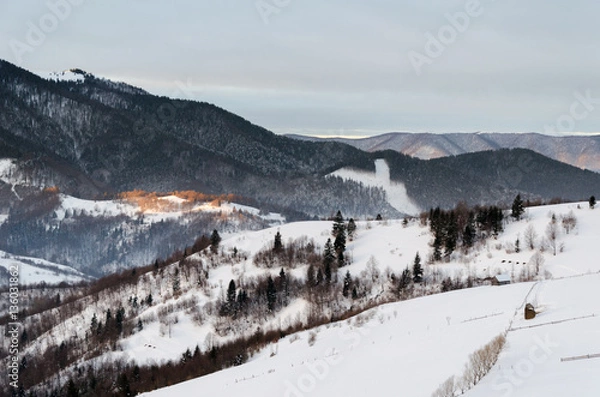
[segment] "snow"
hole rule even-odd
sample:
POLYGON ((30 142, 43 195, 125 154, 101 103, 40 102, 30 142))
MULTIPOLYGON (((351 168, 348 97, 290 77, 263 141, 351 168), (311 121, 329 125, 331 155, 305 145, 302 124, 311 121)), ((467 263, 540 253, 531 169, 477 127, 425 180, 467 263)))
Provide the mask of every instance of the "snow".
POLYGON ((512 328, 507 337, 507 344, 496 365, 488 375, 473 389, 465 395, 469 397, 510 396, 516 397, 545 396, 597 396, 600 390, 600 358, 587 358, 568 361, 562 361, 566 358, 600 354, 598 334, 600 327, 600 288, 600 274, 594 274, 559 280, 545 281, 538 286, 537 296, 533 298, 544 310, 531 320, 524 320, 522 315, 513 323, 512 328))
POLYGON ((531 287, 531 284, 520 284, 503 288, 485 287, 432 296, 383 306, 369 311, 355 318, 286 337, 251 359, 247 364, 146 394, 150 396, 195 395, 199 389, 208 395, 231 396, 243 395, 262 396, 330 396, 334 395, 361 396, 367 393, 378 396, 405 394, 413 397, 428 396, 451 374, 466 363, 469 354, 508 328, 515 311, 531 287), (312 347, 308 341, 311 334, 316 334, 316 341, 312 347))
POLYGON ((358 171, 351 168, 345 167, 335 171, 328 175, 341 177, 343 179, 359 182, 366 186, 383 188, 387 195, 387 200, 391 206, 400 212, 411 215, 418 215, 421 211, 419 207, 409 198, 404 184, 399 182, 392 182, 390 178, 390 170, 387 162, 383 159, 377 159, 375 162, 376 173, 362 171, 358 171))
MULTIPOLYGON (((514 284, 495 287, 481 287, 428 296, 378 307, 347 320, 288 336, 265 348, 244 365, 145 394, 149 396, 194 395, 200 390, 209 395, 314 396, 342 395, 361 396, 368 393, 379 396, 392 395, 428 396, 450 376, 460 376, 470 354, 501 333, 507 332, 507 343, 495 367, 467 396, 598 395, 600 380, 594 375, 600 368, 600 358, 561 362, 561 358, 600 354, 597 331, 599 327, 600 263, 594 254, 600 231, 600 210, 590 210, 584 202, 527 209, 524 219, 519 221, 507 220, 504 232, 496 239, 492 238, 469 255, 454 254, 448 263, 424 266, 426 277, 464 276, 485 277, 506 273, 514 284), (571 213, 577 218, 577 226, 567 234, 560 226, 558 242, 561 247, 555 256, 547 247, 541 255, 544 259, 537 282, 518 283, 518 276, 525 269, 531 269, 531 257, 536 253, 525 246, 525 230, 530 226, 537 232, 536 251, 540 246, 544 231, 554 213, 560 225, 560 217, 571 213), (524 303, 532 303, 538 313, 534 320, 523 320, 524 303), (517 237, 522 251, 516 253, 514 247, 517 237)), ((370 262, 383 273, 386 268, 398 273, 411 264, 416 252, 420 252, 426 264, 432 238, 429 229, 412 220, 404 226, 399 219, 379 222, 359 221, 355 239, 347 243, 347 253, 353 263, 341 270, 364 276, 370 262)), ((294 222, 260 231, 235 234, 221 241, 224 250, 236 249, 248 256, 248 261, 211 270, 210 282, 216 294, 232 278, 256 275, 269 271, 275 274, 280 269, 257 269, 252 262, 252 255, 272 243, 276 232, 281 232, 284 242, 303 237, 314 240, 320 249, 331 235, 331 221, 294 222)), ((192 349, 198 343, 201 347, 211 328, 182 320, 177 325, 181 330, 173 348, 178 354, 141 353, 145 343, 158 347, 147 351, 169 351, 169 345, 150 328, 141 332, 140 340, 129 339, 124 350, 139 362, 177 357, 187 348, 192 349)), ((308 307, 302 300, 289 306, 270 322, 270 326, 302 316, 308 307)), ((289 271, 301 277, 306 269, 301 267, 289 271)))
POLYGON ((23 256, 13 255, 0 250, 0 265, 10 272, 16 266, 19 270, 19 285, 25 285, 38 284, 42 282, 49 284, 58 284, 64 281, 66 282, 75 283, 80 281, 84 281, 90 279, 86 275, 70 267, 58 264, 41 259, 23 256))

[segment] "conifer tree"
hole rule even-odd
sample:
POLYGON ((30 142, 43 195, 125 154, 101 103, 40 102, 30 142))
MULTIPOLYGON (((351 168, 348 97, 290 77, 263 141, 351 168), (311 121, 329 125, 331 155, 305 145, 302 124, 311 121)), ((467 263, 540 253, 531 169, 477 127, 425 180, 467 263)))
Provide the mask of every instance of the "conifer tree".
POLYGON ((215 253, 218 251, 219 245, 221 241, 221 238, 217 230, 215 228, 212 233, 210 237, 210 243, 211 251, 215 253))
POLYGON ((269 275, 267 282, 267 289, 266 293, 267 297, 267 306, 268 310, 270 313, 274 312, 277 298, 277 293, 273 279, 269 275))
POLYGON ((342 217, 341 211, 338 210, 333 220, 334 221, 332 230, 332 234, 335 238, 337 236, 339 232, 345 229, 344 220, 343 215, 342 217))
POLYGON ((417 251, 415 258, 414 258, 412 274, 413 272, 413 280, 414 282, 418 283, 422 281, 423 270, 421 264, 421 259, 419 254, 417 251))
POLYGON ((596 199, 594 195, 592 195, 589 200, 589 207, 592 209, 594 209, 596 204, 596 199))
POLYGON ((519 193, 515 198, 512 205, 512 209, 511 216, 517 220, 520 220, 524 212, 524 208, 523 201, 519 193))
POLYGON ((352 218, 348 221, 347 230, 347 234, 348 240, 352 241, 354 238, 354 237, 356 230, 357 227, 355 222, 353 218, 352 218))
POLYGON ((278 253, 282 251, 283 249, 282 237, 279 231, 278 230, 274 238, 274 246, 273 248, 274 252, 278 253))
POLYGON ((352 280, 351 275, 349 271, 347 271, 343 282, 343 288, 342 293, 344 297, 348 297, 352 286, 352 280))

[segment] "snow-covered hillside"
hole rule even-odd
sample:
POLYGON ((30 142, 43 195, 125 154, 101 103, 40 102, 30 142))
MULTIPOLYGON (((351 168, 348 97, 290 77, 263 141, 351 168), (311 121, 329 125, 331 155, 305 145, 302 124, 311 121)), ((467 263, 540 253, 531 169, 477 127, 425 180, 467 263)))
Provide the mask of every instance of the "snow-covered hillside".
POLYGON ((471 353, 508 328, 516 308, 520 306, 532 284, 520 284, 502 288, 486 287, 443 294, 382 306, 351 319, 287 337, 266 349, 244 365, 150 393, 147 396, 193 396, 200 390, 208 395, 231 396, 247 395, 254 396, 363 396, 367 394, 378 396, 407 395, 413 397, 428 397, 449 376, 463 367, 471 353))
MULTIPOLYGON (((310 263, 320 266, 326 241, 332 238, 332 221, 295 222, 257 231, 238 232, 224 236, 217 249, 206 248, 190 256, 150 267, 142 273, 118 276, 125 281, 75 302, 68 315, 58 323, 44 326, 35 343, 26 346, 22 351, 37 363, 36 355, 64 341, 83 353, 43 387, 63 387, 66 378, 84 381, 75 373, 75 366, 104 368, 116 359, 141 368, 140 382, 148 382, 152 366, 177 365, 193 351, 208 355, 217 346, 257 335, 279 335, 258 351, 250 350, 238 366, 154 392, 148 395, 194 395, 198 389, 221 396, 245 394, 271 396, 337 395, 360 396, 368 389, 377 395, 396 395, 401 391, 413 396, 430 396, 449 376, 460 378, 469 356, 498 335, 507 333, 507 343, 494 370, 518 361, 539 341, 532 336, 522 341, 518 335, 527 335, 526 327, 567 320, 574 324, 593 324, 598 293, 590 287, 598 282, 600 266, 594 254, 600 231, 600 210, 589 210, 587 202, 528 208, 522 221, 507 219, 499 236, 478 241, 468 252, 458 249, 441 262, 431 263, 433 233, 420 219, 361 221, 346 245, 346 265, 333 273, 330 285, 309 286, 310 263), (404 269, 411 268, 417 251, 423 260, 424 282, 411 284, 408 294, 398 292, 397 281, 404 269), (252 306, 232 315, 227 313, 232 285, 234 299, 239 302, 241 292, 247 291, 252 306), (124 327, 110 335, 108 324, 100 325, 109 310, 122 312, 124 327), (350 311, 410 297, 406 300, 373 308, 347 320, 329 323, 328 319, 341 318, 350 311), (297 247, 281 256, 269 259, 278 232, 285 248, 297 247), (540 313, 534 321, 522 321, 524 303, 532 303, 540 313), (498 274, 507 274, 514 285, 493 287, 488 280, 498 274), (472 283, 482 286, 439 294, 445 280, 452 280, 452 288, 463 288, 472 283), (343 296, 342 287, 348 276, 359 290, 343 296), (267 309, 269 285, 275 286, 273 309, 267 309), (295 333, 288 331, 316 323, 320 327, 295 333), (284 294, 282 267, 289 282, 289 295, 284 294), (554 240, 550 241, 549 225, 555 225, 554 240), (578 292, 570 299, 562 299, 571 289, 578 292), (90 335, 97 335, 97 343, 88 346, 90 335), (64 330, 69 329, 69 339, 64 339, 64 330)), ((573 356, 596 353, 594 343, 586 327, 566 327, 555 337, 578 341, 555 354, 573 356)), ((493 384, 482 389, 493 372, 469 393, 489 396, 498 391, 493 384)), ((40 315, 23 320, 28 329, 35 329, 45 317, 40 315)), ((567 367, 548 361, 549 369, 557 374, 567 367)), ((179 199, 173 197, 160 199, 176 206, 183 204, 179 199)), ((55 317, 67 308, 52 308, 55 317)), ((562 382, 572 382, 567 370, 562 382)), ((592 379, 587 387, 600 387, 592 379)), ((502 386, 504 379, 494 381, 502 386)))
MULTIPOLYGON (((509 384, 513 395, 566 395, 561 392, 536 394, 538 390, 579 390, 578 396, 595 396, 600 388, 599 378, 588 375, 599 368, 600 360, 581 360, 574 362, 559 362, 562 357, 600 353, 594 330, 599 308, 600 290, 594 286, 600 282, 600 263, 596 260, 595 247, 600 236, 600 211, 589 209, 586 203, 527 208, 525 219, 507 223, 505 232, 468 255, 458 253, 447 263, 425 266, 426 278, 440 280, 448 275, 483 278, 506 272, 517 282, 522 272, 535 272, 533 260, 543 243, 538 281, 497 287, 489 286, 457 291, 390 304, 371 310, 351 319, 286 337, 265 349, 246 364, 148 394, 152 396, 193 395, 199 390, 220 396, 249 395, 276 396, 325 396, 336 395, 361 396, 368 392, 380 396, 392 395, 429 396, 450 376, 460 377, 470 354, 490 341, 496 335, 506 332, 508 341, 494 370, 467 395, 477 396, 508 395, 509 384), (549 249, 545 231, 553 213, 557 219, 570 214, 576 217, 576 226, 567 233, 561 229, 557 238, 557 256, 549 249), (540 312, 534 321, 522 320, 524 303, 532 303, 540 312), (525 237, 531 226, 537 235, 534 251, 525 246, 525 237), (540 364, 526 362, 533 349, 546 359, 540 364), (521 252, 514 252, 517 238, 521 241, 521 252), (517 377, 507 378, 511 371, 517 371, 517 377), (560 378, 560 389, 551 387, 560 378), (544 355, 544 347, 553 351, 544 355)), ((354 275, 371 276, 373 266, 383 275, 387 268, 396 273, 409 266, 417 250, 425 257, 430 250, 431 234, 415 220, 404 226, 401 221, 360 222, 356 239, 347 246, 353 263, 346 268, 354 275)), ((320 242, 330 235, 331 222, 302 222, 231 237, 223 242, 224 246, 253 254, 272 241, 277 230, 286 238, 293 239, 306 235, 320 242)), ((240 274, 247 275, 255 271, 249 261, 213 273, 213 280, 221 285, 240 274)), ((187 340, 189 346, 195 344, 192 335, 203 335, 202 331, 183 321, 177 343, 187 340)), ((144 342, 163 350, 169 349, 162 339, 148 335, 144 342)))
POLYGON ((28 285, 44 283, 49 285, 58 284, 62 282, 75 283, 91 279, 84 274, 70 267, 54 263, 41 259, 9 254, 0 250, 0 266, 10 273, 15 269, 18 269, 18 277, 20 285, 28 285))

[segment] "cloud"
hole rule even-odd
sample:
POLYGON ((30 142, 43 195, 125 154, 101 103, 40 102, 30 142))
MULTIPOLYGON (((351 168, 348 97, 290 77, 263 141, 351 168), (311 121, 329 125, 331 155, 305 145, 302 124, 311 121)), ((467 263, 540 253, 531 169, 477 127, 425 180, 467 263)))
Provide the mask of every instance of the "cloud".
MULTIPOLYGON (((177 81, 193 81, 198 99, 210 101, 275 131, 310 131, 339 134, 341 130, 362 133, 405 130, 424 131, 543 131, 543 126, 568 110, 574 91, 589 89, 600 94, 598 74, 600 59, 596 41, 600 28, 595 21, 600 5, 584 0, 571 1, 567 8, 562 1, 480 0, 483 11, 430 65, 425 65, 422 74, 417 77, 406 53, 424 50, 427 31, 435 36, 448 21, 447 16, 464 10, 469 0, 423 2, 359 1, 291 1, 270 16, 267 25, 252 1, 180 1, 137 0, 129 2, 109 0, 101 2, 84 1, 34 52, 25 55, 21 66, 34 71, 48 71, 79 67, 101 76, 109 76, 137 84, 154 93, 170 95, 177 81)), ((47 4, 33 6, 19 2, 4 3, 0 19, 0 57, 15 62, 8 43, 13 39, 23 40, 29 23, 48 13, 47 4)), ((600 113, 593 112, 575 125, 577 131, 598 131, 600 113)))

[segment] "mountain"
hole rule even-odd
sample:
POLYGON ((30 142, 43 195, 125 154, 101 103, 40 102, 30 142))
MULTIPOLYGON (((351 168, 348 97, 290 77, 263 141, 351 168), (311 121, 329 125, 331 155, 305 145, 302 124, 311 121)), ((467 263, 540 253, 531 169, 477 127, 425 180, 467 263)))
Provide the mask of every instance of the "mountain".
MULTIPOLYGON (((472 205, 493 203, 505 207, 509 206, 516 195, 521 194, 525 199, 549 201, 553 199, 578 200, 587 198, 600 192, 600 174, 559 162, 527 149, 500 149, 500 150, 471 153, 428 160, 417 159, 391 150, 371 153, 376 158, 383 159, 389 168, 390 186, 399 185, 406 190, 406 198, 422 210, 436 207, 447 208, 453 207, 460 200, 472 205)), ((350 178, 367 185, 369 177, 374 172, 358 171, 354 170, 350 178)), ((373 185, 386 189, 386 183, 378 183, 373 185)), ((401 212, 414 213, 406 210, 407 207, 398 208, 401 212)), ((388 188, 388 197, 393 197, 394 192, 388 188)))
POLYGON ((550 136, 537 133, 451 133, 443 134, 421 133, 388 133, 381 135, 357 139, 343 138, 318 138, 295 135, 287 135, 294 138, 304 140, 325 140, 345 143, 365 151, 372 152, 386 150, 394 150, 417 158, 428 159, 482 151, 496 150, 503 148, 522 148, 529 149, 556 160, 584 169, 600 172, 600 135, 586 136, 550 136))
MULTIPOLYGON (((213 200, 234 195, 233 204, 249 205, 261 214, 277 213, 289 220, 331 217, 339 209, 347 216, 363 219, 374 218, 379 214, 388 219, 405 215, 416 215, 433 207, 452 208, 456 203, 509 205, 519 192, 525 199, 547 201, 557 198, 569 200, 586 199, 600 191, 600 175, 558 162, 531 151, 520 149, 504 149, 426 160, 408 156, 392 150, 367 152, 339 142, 310 142, 277 135, 212 104, 156 96, 125 83, 107 80, 78 69, 52 74, 45 79, 4 61, 0 61, 0 240, 0 249, 18 255, 33 256, 72 267, 89 275, 99 276, 115 270, 149 263, 177 249, 183 250, 203 235, 209 235, 215 228, 228 232, 264 227, 269 222, 259 216, 231 211, 207 214, 201 211, 181 211, 178 216, 150 222, 143 207, 138 213, 96 212, 88 208, 67 212, 63 203, 73 197, 97 201, 98 208, 112 206, 111 200, 121 200, 123 192, 140 191, 177 196, 177 192, 192 190, 213 200)), ((193 199, 190 203, 200 208, 205 202, 193 199)))
POLYGON ((339 208, 347 212, 360 211, 364 214, 382 212, 395 213, 377 191, 338 181, 325 181, 323 175, 347 165, 368 169, 374 168, 368 154, 345 144, 302 142, 276 135, 233 114, 208 103, 178 100, 155 96, 135 87, 102 79, 77 69, 68 72, 69 78, 44 79, 4 61, 0 61, 0 152, 9 157, 28 161, 48 184, 56 184, 66 193, 91 198, 102 194, 138 189, 154 191, 196 190, 211 194, 236 194, 252 198, 265 205, 281 209, 292 209, 309 214, 328 215, 339 208))

